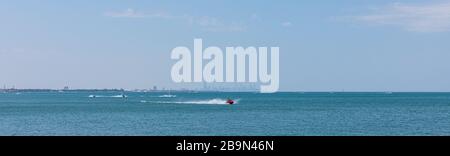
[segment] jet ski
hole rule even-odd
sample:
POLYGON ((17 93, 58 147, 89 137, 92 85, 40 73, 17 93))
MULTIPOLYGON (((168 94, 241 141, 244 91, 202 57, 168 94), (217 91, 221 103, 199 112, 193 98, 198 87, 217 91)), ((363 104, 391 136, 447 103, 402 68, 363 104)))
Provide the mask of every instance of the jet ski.
POLYGON ((235 101, 231 99, 229 99, 226 101, 226 105, 227 104, 231 105, 235 103, 235 101))

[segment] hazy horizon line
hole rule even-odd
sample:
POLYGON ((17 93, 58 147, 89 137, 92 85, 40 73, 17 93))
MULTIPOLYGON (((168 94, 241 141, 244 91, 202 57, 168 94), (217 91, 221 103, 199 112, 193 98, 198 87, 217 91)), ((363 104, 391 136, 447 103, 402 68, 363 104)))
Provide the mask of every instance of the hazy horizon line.
MULTIPOLYGON (((60 91, 78 91, 82 90, 93 91, 105 90, 114 91, 187 91, 208 92, 260 92, 257 90, 239 90, 241 91, 233 90, 217 90, 195 89, 174 89, 170 88, 160 89, 152 90, 154 89, 134 89, 112 88, 76 88, 68 89, 36 88, 0 88, 0 91, 28 91, 39 90, 60 91)), ((382 91, 358 90, 350 90, 346 91, 340 90, 341 91, 333 90, 281 90, 275 93, 291 92, 302 93, 312 93, 317 92, 321 93, 325 92, 330 93, 420 93, 450 93, 450 91, 400 91, 396 91, 386 90, 382 91)))

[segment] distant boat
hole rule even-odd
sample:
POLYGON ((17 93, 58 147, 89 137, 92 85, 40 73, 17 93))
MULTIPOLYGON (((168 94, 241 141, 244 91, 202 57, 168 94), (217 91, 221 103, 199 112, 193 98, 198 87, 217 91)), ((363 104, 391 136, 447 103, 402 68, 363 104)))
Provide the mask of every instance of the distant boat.
POLYGON ((125 90, 122 89, 121 97, 123 98, 127 98, 128 96, 125 95, 125 90))
POLYGON ((158 97, 163 98, 174 98, 178 96, 171 94, 171 90, 169 90, 168 93, 169 94, 163 95, 158 96, 158 97))

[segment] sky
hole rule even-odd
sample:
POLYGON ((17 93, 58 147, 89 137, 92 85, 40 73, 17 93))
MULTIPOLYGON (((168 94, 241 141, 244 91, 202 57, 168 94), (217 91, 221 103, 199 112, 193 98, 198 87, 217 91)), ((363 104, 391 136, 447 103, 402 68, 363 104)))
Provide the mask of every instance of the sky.
POLYGON ((401 0, 397 1, 379 0, 346 0, 312 1, 285 0, 281 1, 255 0, 240 1, 224 0, 194 0, 190 1, 160 0, 100 0, 96 1, 84 0, 0 0, 0 85, 13 86, 17 88, 48 88, 57 89, 66 86, 73 88, 112 88, 141 89, 150 88, 155 85, 174 89, 187 86, 172 82, 170 75, 171 67, 176 61, 170 59, 171 50, 178 46, 193 47, 193 38, 202 38, 204 47, 215 46, 223 48, 230 46, 280 47, 280 91, 450 91, 450 0, 401 0))

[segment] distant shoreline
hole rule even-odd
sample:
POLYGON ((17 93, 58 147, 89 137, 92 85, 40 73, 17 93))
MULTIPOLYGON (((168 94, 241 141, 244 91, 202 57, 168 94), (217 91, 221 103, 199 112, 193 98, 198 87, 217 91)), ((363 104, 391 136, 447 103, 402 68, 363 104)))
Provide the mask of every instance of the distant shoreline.
MULTIPOLYGON (((147 92, 151 93, 152 92, 156 93, 169 92, 182 92, 186 93, 209 92, 233 92, 240 93, 238 92, 247 93, 260 93, 257 91, 229 91, 207 90, 185 90, 187 89, 179 90, 154 90, 136 89, 132 90, 124 89, 0 89, 0 93, 5 93, 28 92, 147 92)), ((406 93, 450 93, 450 91, 280 91, 276 93, 296 93, 300 94, 309 93, 328 93, 332 94, 339 93, 381 93, 385 94, 406 93)))
POLYGON ((190 90, 135 90, 117 89, 0 89, 0 92, 80 92, 87 91, 85 92, 91 91, 89 92, 96 91, 102 91, 119 92, 165 92, 170 91, 179 92, 183 91, 186 92, 190 92, 190 90))

